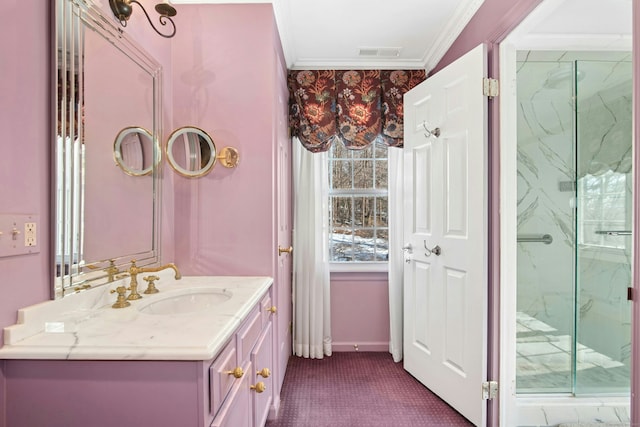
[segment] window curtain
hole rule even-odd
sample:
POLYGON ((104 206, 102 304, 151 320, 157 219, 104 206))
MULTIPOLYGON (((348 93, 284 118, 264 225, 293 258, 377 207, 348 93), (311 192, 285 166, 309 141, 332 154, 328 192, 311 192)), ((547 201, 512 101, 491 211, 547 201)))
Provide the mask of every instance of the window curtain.
POLYGON ((294 141, 293 147, 294 173, 294 187, 295 201, 294 205, 293 256, 293 351, 296 356, 319 359, 331 355, 330 300, 330 282, 328 256, 328 180, 327 153, 313 154, 294 141))
POLYGON ((388 148, 388 209, 389 231, 389 259, 388 274, 390 322, 390 345, 389 350, 395 362, 400 362, 403 358, 403 320, 404 316, 403 305, 403 282, 404 256, 402 248, 403 244, 403 226, 404 222, 403 215, 403 150, 399 148, 388 148))
POLYGON ((295 70, 290 72, 288 80, 290 95, 290 124, 293 136, 297 136, 304 147, 314 153, 327 151, 335 140, 340 138, 347 149, 362 149, 375 142, 383 143, 391 147, 403 147, 403 94, 427 78, 423 70, 295 70))

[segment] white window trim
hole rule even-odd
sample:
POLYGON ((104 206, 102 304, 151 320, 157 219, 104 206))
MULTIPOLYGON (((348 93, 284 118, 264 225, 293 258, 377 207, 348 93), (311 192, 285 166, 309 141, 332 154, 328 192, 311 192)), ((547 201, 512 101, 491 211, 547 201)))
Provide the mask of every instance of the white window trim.
POLYGON ((329 266, 330 272, 345 272, 347 273, 351 272, 355 273, 368 272, 388 272, 388 261, 372 261, 366 262, 330 262, 329 266))

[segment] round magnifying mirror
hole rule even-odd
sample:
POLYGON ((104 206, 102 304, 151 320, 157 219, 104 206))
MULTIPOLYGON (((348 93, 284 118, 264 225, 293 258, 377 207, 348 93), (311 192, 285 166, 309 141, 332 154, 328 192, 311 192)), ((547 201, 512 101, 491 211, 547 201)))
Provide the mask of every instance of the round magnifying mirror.
POLYGON ((114 144, 114 158, 117 165, 127 174, 133 176, 142 176, 151 174, 153 169, 153 135, 147 130, 140 127, 128 127, 121 130, 116 137, 114 144))
POLYGON ((216 149, 213 140, 207 133, 200 129, 195 127, 183 127, 174 131, 170 136, 167 143, 166 153, 169 163, 176 172, 183 176, 191 178, 200 177, 205 175, 211 171, 216 161, 216 149))

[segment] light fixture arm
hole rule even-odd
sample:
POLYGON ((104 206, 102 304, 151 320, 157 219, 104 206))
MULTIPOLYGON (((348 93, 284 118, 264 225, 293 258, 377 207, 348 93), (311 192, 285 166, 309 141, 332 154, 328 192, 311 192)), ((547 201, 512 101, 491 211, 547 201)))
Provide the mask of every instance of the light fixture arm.
POLYGON ((170 22, 173 28, 171 32, 167 34, 164 34, 159 31, 153 23, 149 15, 141 3, 136 0, 108 0, 112 11, 123 27, 126 27, 132 12, 131 3, 136 3, 141 8, 150 24, 156 33, 165 38, 172 38, 176 33, 176 27, 172 17, 177 14, 176 10, 171 5, 164 3, 160 3, 155 6, 155 10, 159 13, 159 21, 162 26, 167 25, 167 21, 170 22))

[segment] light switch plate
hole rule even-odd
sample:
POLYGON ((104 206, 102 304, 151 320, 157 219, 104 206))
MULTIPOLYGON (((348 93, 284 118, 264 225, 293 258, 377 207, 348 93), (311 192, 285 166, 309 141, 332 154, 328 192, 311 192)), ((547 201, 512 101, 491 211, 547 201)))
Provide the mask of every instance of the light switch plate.
POLYGON ((40 252, 37 235, 39 216, 34 214, 0 214, 0 257, 4 257, 36 253, 40 252))

